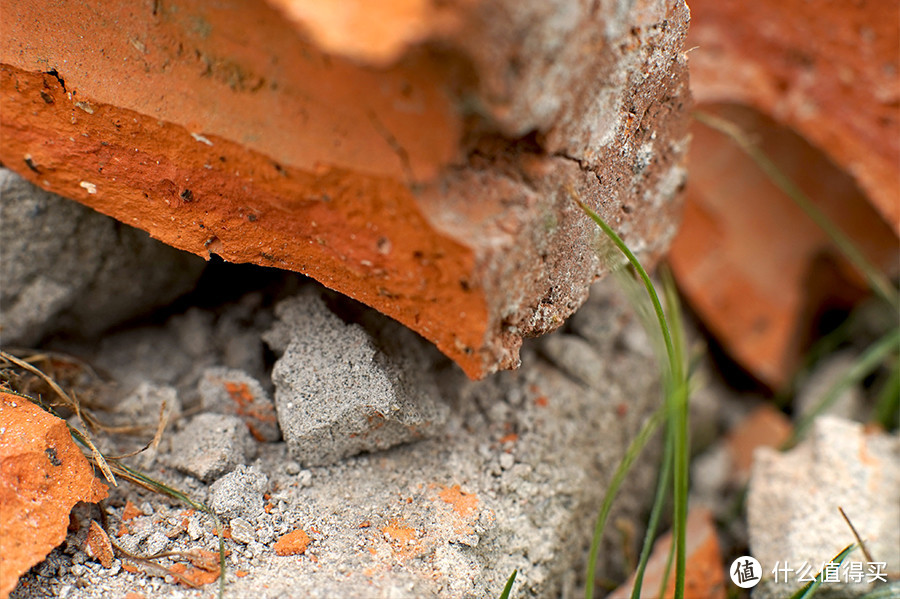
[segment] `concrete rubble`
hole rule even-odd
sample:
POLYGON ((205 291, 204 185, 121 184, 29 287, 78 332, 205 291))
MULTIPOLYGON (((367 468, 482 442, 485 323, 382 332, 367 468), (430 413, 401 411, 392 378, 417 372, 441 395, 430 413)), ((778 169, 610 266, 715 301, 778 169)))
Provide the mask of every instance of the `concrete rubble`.
MULTIPOLYGON (((603 491, 625 447, 660 399, 652 358, 624 348, 624 327, 630 322, 625 301, 606 283, 594 287, 592 305, 620 315, 609 339, 592 354, 556 355, 552 364, 540 356, 552 354, 539 341, 526 347, 523 369, 474 383, 415 334, 401 343, 420 358, 445 417, 429 438, 347 457, 329 465, 303 467, 302 456, 292 456, 289 441, 265 442, 252 438, 240 417, 205 411, 173 422, 147 472, 213 507, 229 528, 228 597, 259 599, 301 594, 312 597, 464 597, 497 595, 513 569, 518 569, 515 597, 541 597, 574 590, 586 558, 589 533, 603 491), (202 458, 223 448, 226 439, 242 438, 253 447, 234 451, 228 468, 197 468, 202 458), (309 538, 301 553, 276 555, 275 543, 290 533, 309 538), (598 374, 591 386, 572 375, 588 357, 598 374)), ((221 368, 224 352, 209 342, 217 337, 212 324, 225 321, 230 306, 216 318, 176 315, 155 330, 148 326, 113 334, 95 356, 97 363, 114 365, 128 359, 132 373, 141 372, 155 385, 176 387, 185 413, 207 409, 196 392, 204 373, 228 374, 225 379, 247 380, 221 368), (174 324, 192 323, 193 351, 210 347, 210 355, 191 368, 169 370, 188 349, 174 324), (131 355, 108 356, 141 332, 157 350, 151 353, 133 345, 131 355)), ((304 321, 358 365, 345 373, 333 381, 349 388, 332 401, 354 405, 378 388, 375 375, 390 366, 391 342, 381 344, 379 335, 396 325, 377 315, 307 288, 279 305, 277 322, 265 336, 274 347, 285 349, 303 346, 304 321), (349 324, 332 312, 332 306, 346 318, 356 315, 349 324), (368 377, 354 378, 353 373, 367 371, 368 377)), ((216 539, 210 517, 136 487, 120 485, 107 505, 109 532, 119 545, 143 556, 154 550, 215 549, 216 539), (124 520, 126 501, 142 507, 124 520)), ((47 559, 56 566, 51 580, 38 571, 28 574, 12 596, 16 599, 31 598, 26 588, 44 588, 72 599, 125 596, 129 591, 155 597, 209 597, 213 586, 193 590, 171 584, 153 572, 129 572, 120 556, 109 571, 84 555, 78 543, 66 543, 47 559)), ((638 529, 655 470, 639 462, 624 487, 612 517, 638 529)), ((603 572, 624 576, 623 539, 613 530, 604 543, 603 572)), ((407 397, 410 406, 426 405, 424 393, 407 397)), ((313 371, 314 360, 294 366, 313 371)), ((578 335, 573 328, 558 334, 578 335)))

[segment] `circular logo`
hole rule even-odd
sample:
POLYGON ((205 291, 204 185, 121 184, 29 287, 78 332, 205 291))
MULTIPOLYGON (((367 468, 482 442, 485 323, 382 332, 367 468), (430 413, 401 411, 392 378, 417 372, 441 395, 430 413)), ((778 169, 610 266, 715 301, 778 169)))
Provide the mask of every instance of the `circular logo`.
POLYGON ((750 556, 742 556, 733 561, 729 571, 731 579, 735 585, 741 588, 751 588, 757 585, 760 581, 762 577, 762 567, 759 561, 750 556))

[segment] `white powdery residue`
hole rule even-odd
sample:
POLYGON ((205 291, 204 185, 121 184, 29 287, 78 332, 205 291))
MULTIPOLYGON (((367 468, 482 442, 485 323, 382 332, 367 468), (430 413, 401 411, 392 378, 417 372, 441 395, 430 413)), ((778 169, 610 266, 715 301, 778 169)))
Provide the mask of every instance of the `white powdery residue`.
POLYGON ((200 134, 191 132, 191 136, 197 141, 203 143, 209 146, 213 146, 213 143, 207 138, 200 134))

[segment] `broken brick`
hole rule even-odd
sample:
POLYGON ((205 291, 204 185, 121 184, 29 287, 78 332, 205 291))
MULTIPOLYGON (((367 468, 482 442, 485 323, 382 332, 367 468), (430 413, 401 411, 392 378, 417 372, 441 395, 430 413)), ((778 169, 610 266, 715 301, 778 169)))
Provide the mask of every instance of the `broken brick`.
POLYGON ((598 210, 650 264, 662 255, 674 233, 682 187, 690 100, 683 46, 689 13, 684 2, 639 2, 622 11, 574 4, 561 21, 537 1, 418 3, 412 12, 373 8, 337 23, 325 13, 306 14, 298 3, 275 0, 219 6, 196 0, 137 8, 129 2, 103 0, 97 5, 72 4, 63 11, 41 3, 12 3, 6 12, 0 50, 0 161, 41 187, 82 202, 187 252, 302 272, 395 318, 425 336, 473 377, 516 366, 522 338, 554 330, 585 300, 589 284, 605 269, 593 249, 597 230, 573 202, 574 195, 598 210))

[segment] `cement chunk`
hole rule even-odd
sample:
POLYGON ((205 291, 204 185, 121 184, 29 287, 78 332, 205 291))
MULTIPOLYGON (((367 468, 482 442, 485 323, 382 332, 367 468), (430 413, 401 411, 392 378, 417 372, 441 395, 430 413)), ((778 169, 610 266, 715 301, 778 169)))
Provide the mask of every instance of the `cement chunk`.
POLYGON ((235 416, 204 413, 195 417, 179 432, 174 435, 171 443, 174 449, 170 458, 170 464, 177 469, 205 482, 209 482, 243 464, 255 455, 256 447, 243 421, 235 416))
POLYGON ((5 168, 0 168, 0 212, 0 246, 2 253, 0 264, 0 327, 4 344, 34 345, 47 332, 66 331, 90 335, 170 301, 191 288, 203 269, 203 261, 151 239, 147 234, 41 189, 5 168))
POLYGON ((439 402, 437 387, 418 360, 408 352, 387 353, 376 346, 372 338, 360 325, 344 323, 328 309, 320 297, 312 294, 304 294, 281 303, 275 311, 282 320, 265 338, 276 350, 284 348, 284 355, 275 363, 272 378, 276 388, 275 399, 279 422, 292 456, 305 466, 329 464, 364 451, 374 451, 428 436, 439 430, 447 415, 447 408, 439 402))
POLYGON ((221 518, 236 519, 240 518, 251 522, 264 513, 263 495, 268 484, 268 478, 263 472, 251 466, 239 465, 236 469, 217 480, 210 488, 210 506, 221 518))

